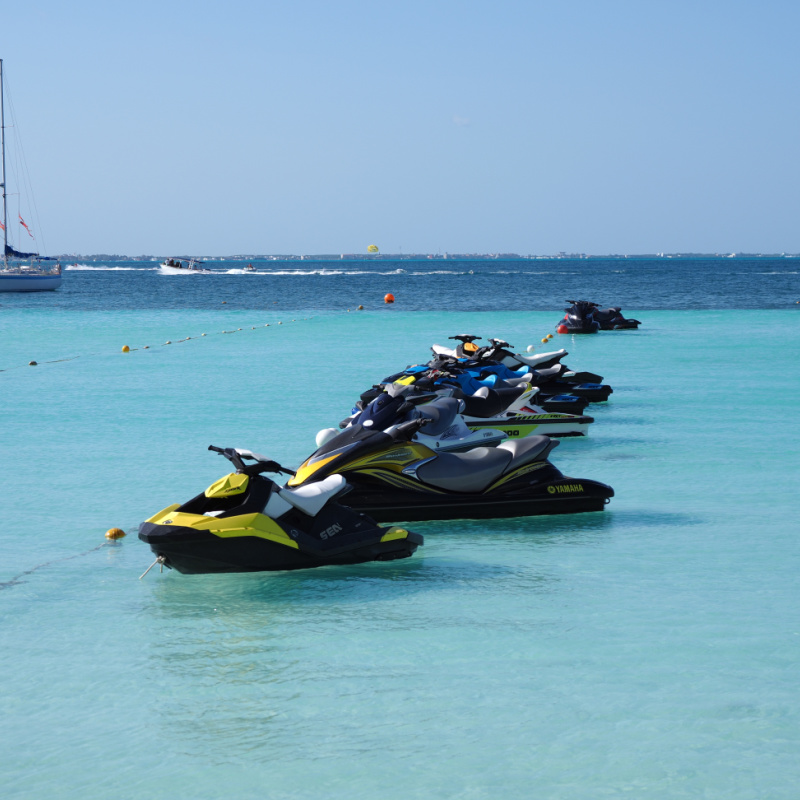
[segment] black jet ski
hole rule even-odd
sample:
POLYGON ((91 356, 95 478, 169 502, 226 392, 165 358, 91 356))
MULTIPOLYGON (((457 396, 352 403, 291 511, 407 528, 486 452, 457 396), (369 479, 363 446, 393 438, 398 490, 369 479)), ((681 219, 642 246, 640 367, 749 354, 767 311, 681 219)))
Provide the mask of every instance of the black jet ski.
POLYGON ((566 314, 562 320, 555 326, 558 333, 584 334, 595 333, 600 330, 600 323, 594 318, 593 314, 596 304, 586 300, 567 300, 571 305, 565 309, 566 314))
MULTIPOLYGON (((557 395, 553 394, 541 395, 539 390, 524 384, 513 386, 495 385, 491 388, 483 386, 475 392, 469 393, 456 383, 447 380, 448 376, 436 371, 414 374, 414 386, 422 391, 441 394, 464 401, 464 415, 471 418, 487 419, 512 414, 569 414, 580 418, 589 402, 586 398, 568 394, 557 395)), ((353 410, 354 414, 363 409, 384 391, 385 387, 396 382, 390 378, 379 385, 375 385, 361 394, 353 410)), ((407 381, 411 377, 399 372, 397 381, 407 381)))
MULTIPOLYGON (((493 413, 489 404, 479 409, 484 415, 472 416, 467 413, 467 400, 447 395, 446 388, 439 393, 426 392, 415 385, 390 384, 361 411, 342 421, 339 427, 343 428, 359 423, 374 430, 383 430, 419 417, 427 417, 430 421, 414 435, 414 440, 438 451, 465 451, 477 446, 494 446, 508 438, 524 438, 532 434, 556 437, 586 436, 589 427, 594 421, 592 417, 543 412, 541 408, 534 406, 524 411, 493 413)), ((318 433, 317 446, 329 440, 335 428, 318 433), (325 439, 319 438, 324 433, 325 439)), ((480 401, 490 404, 489 390, 485 390, 487 397, 469 398, 473 407, 480 401)))
POLYGON ((139 538, 150 545, 161 564, 186 574, 283 570, 399 559, 411 556, 424 539, 421 535, 396 527, 380 527, 373 519, 337 502, 349 488, 344 478, 332 472, 296 487, 281 487, 262 473, 293 473, 276 463, 250 451, 210 446, 210 450, 223 454, 236 468, 236 472, 226 476, 186 503, 168 506, 140 525, 139 538), (253 460, 254 464, 245 465, 244 460, 253 460))
POLYGON ((592 314, 593 317, 600 325, 601 330, 614 330, 637 329, 641 323, 640 321, 632 318, 625 318, 621 313, 621 307, 611 307, 604 309, 599 308, 596 303, 592 314))
POLYGON ((358 424, 349 427, 322 446, 303 463, 286 485, 295 488, 331 475, 342 475, 353 488, 347 500, 353 507, 381 521, 408 520, 499 518, 602 510, 614 493, 610 486, 591 480, 565 477, 547 458, 558 442, 544 435, 504 441, 495 447, 477 447, 465 453, 437 452, 411 439, 428 421, 421 417, 383 431, 373 431, 358 424))

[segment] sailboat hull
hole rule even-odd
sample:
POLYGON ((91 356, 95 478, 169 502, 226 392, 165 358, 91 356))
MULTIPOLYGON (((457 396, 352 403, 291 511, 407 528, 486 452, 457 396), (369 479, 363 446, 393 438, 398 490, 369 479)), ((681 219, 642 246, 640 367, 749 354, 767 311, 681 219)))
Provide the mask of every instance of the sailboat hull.
POLYGON ((50 291, 58 289, 62 283, 62 275, 47 275, 5 274, 0 270, 0 292, 23 292, 50 291))

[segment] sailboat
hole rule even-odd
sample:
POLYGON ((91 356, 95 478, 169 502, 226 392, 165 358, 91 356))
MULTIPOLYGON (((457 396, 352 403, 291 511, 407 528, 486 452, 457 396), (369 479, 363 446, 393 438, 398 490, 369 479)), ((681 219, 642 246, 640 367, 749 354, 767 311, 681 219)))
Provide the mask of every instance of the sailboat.
MULTIPOLYGON (((57 262, 54 267, 42 266, 40 262, 53 260, 32 252, 22 252, 8 244, 7 191, 5 145, 5 130, 3 60, 0 58, 0 146, 2 169, 0 187, 2 191, 2 207, 3 257, 0 273, 0 292, 17 292, 48 291, 58 289, 62 282, 61 266, 57 262)), ((21 225, 33 236, 23 218, 18 214, 21 225)))

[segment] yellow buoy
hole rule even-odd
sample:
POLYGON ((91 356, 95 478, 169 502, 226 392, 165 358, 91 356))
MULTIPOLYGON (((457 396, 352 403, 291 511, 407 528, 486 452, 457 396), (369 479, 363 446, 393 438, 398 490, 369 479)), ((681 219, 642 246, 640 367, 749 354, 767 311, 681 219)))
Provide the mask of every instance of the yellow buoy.
POLYGON ((170 345, 171 343, 170 339, 169 341, 168 339, 165 343, 166 345, 170 345))
POLYGON ((278 324, 281 325, 282 325, 282 321, 279 321, 278 324))
POLYGON ((358 308, 358 310, 364 310, 364 306, 363 305, 359 305, 358 308))
POLYGON ((127 535, 122 529, 114 527, 108 530, 105 535, 106 538, 112 540, 121 539, 127 535))
POLYGON ((202 333, 201 336, 205 337, 207 335, 206 333, 202 333))
POLYGON ((143 349, 149 349, 149 346, 144 346, 143 349))
POLYGON ((38 365, 38 362, 34 361, 30 361, 29 364, 30 366, 34 366, 38 365))
POLYGON ((130 352, 130 348, 128 345, 124 345, 122 348, 122 352, 125 353, 126 353, 130 352))
POLYGON ((542 338, 541 341, 543 343, 547 343, 548 339, 545 337, 546 338, 542 338))
POLYGON ((228 302, 226 301, 222 301, 222 304, 226 304, 228 302))

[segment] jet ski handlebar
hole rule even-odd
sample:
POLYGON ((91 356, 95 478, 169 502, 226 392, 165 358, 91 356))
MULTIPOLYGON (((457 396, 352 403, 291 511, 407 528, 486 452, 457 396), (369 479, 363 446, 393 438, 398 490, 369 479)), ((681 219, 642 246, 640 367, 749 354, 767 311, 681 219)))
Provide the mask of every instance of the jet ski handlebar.
POLYGON ((233 448, 221 448, 211 445, 207 448, 224 456, 235 466, 238 472, 252 476, 267 472, 272 473, 283 473, 294 476, 294 471, 283 467, 276 462, 261 455, 248 450, 233 448), (256 461, 256 464, 245 464, 244 459, 256 461))
POLYGON ((423 427, 433 421, 425 417, 419 417, 392 427, 384 432, 388 433, 394 441, 410 441, 414 435, 423 427))
POLYGON ((469 343, 481 338, 480 336, 469 335, 465 335, 456 335, 448 337, 450 339, 457 340, 461 341, 465 343, 469 343))

